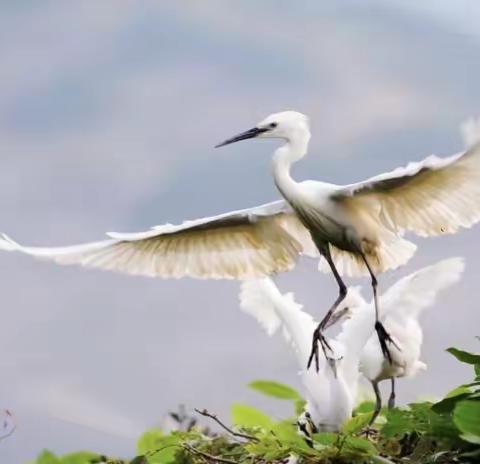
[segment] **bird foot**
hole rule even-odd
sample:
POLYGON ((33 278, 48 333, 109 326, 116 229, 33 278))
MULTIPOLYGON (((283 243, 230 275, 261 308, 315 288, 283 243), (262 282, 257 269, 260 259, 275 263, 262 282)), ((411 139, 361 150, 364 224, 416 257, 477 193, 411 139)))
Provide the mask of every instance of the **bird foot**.
POLYGON ((388 360, 389 364, 393 364, 391 354, 387 343, 392 344, 400 351, 401 351, 400 347, 397 344, 392 338, 385 328, 381 322, 377 321, 375 324, 375 328, 378 337, 382 352, 384 357, 388 360))
POLYGON ((360 432, 360 436, 364 436, 367 439, 375 439, 378 435, 378 430, 374 428, 370 425, 368 425, 360 432))
POLYGON ((330 346, 326 339, 323 335, 321 331, 321 327, 317 327, 313 333, 312 346, 311 353, 307 365, 307 369, 309 369, 314 359, 315 361, 315 366, 317 373, 319 370, 319 354, 318 345, 320 344, 324 355, 327 360, 331 359, 335 360, 327 355, 327 350, 333 354, 333 350, 330 346))

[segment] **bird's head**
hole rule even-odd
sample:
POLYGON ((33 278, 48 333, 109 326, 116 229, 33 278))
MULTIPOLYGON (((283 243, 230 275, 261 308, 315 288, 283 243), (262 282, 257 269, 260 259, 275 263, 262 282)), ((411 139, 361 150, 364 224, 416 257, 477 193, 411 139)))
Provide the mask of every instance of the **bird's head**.
POLYGON ((226 140, 215 147, 216 148, 220 147, 243 140, 254 138, 276 138, 289 141, 295 137, 301 135, 309 138, 310 134, 309 127, 309 121, 307 116, 301 113, 294 111, 284 111, 279 113, 271 114, 252 128, 226 140))

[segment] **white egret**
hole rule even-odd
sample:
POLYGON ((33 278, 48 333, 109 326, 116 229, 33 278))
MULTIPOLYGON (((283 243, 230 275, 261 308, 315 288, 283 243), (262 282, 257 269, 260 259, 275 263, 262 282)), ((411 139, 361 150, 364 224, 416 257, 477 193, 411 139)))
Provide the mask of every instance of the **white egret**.
MULTIPOLYGON (((391 392, 388 402, 389 409, 395 406, 395 379, 401 377, 411 377, 428 367, 420 359, 423 331, 419 322, 419 318, 423 310, 433 305, 438 292, 452 285, 459 280, 464 269, 464 260, 460 258, 449 258, 424 268, 401 279, 382 296, 382 305, 380 319, 386 329, 402 349, 398 350, 395 346, 391 348, 392 363, 386 362, 382 354, 378 339, 374 335, 370 338, 363 349, 360 360, 360 371, 371 382, 376 398, 376 406, 371 420, 372 424, 382 408, 382 399, 378 385, 381 381, 390 379, 391 385, 391 392)), ((357 311, 368 310, 367 306, 361 306, 357 311)), ((350 317, 347 310, 345 316, 350 317)))
POLYGON ((464 268, 463 258, 450 258, 419 270, 399 280, 382 295, 381 320, 402 349, 392 348, 392 365, 385 360, 378 339, 373 331, 375 316, 374 302, 366 303, 357 287, 350 287, 346 296, 333 317, 343 321, 341 331, 330 343, 339 359, 322 359, 318 373, 304 368, 304 359, 309 350, 310 331, 317 325, 311 315, 303 311, 301 306, 295 302, 291 293, 282 295, 271 279, 243 282, 240 294, 240 305, 242 310, 254 317, 268 334, 272 335, 280 329, 295 351, 300 368, 300 375, 306 391, 307 404, 305 416, 301 422, 307 426, 312 420, 313 426, 325 430, 336 430, 350 417, 356 400, 359 374, 363 374, 371 383, 376 396, 376 406, 370 422, 374 421, 380 411, 382 402, 378 382, 387 379, 392 379, 392 393, 389 400, 389 407, 393 407, 395 398, 394 379, 398 377, 411 377, 427 366, 419 360, 423 334, 418 319, 423 309, 434 304, 437 293, 459 280, 464 268))
POLYGON ((475 145, 464 153, 444 158, 431 156, 421 161, 369 179, 363 182, 341 186, 317 181, 296 182, 290 175, 290 166, 306 154, 310 137, 309 122, 307 116, 294 111, 284 111, 269 116, 251 129, 225 141, 218 146, 253 138, 277 138, 285 143, 275 151, 273 159, 273 180, 284 199, 257 207, 175 225, 167 224, 139 233, 110 233, 111 240, 57 248, 24 247, 4 236, 0 248, 17 251, 67 264, 75 264, 150 276, 246 279, 256 278, 291 269, 299 254, 323 256, 328 266, 321 262, 321 269, 331 269, 339 288, 339 295, 315 331, 308 366, 314 358, 318 366, 318 341, 324 351, 327 346, 321 332, 328 326, 330 317, 345 296, 347 291, 341 275, 370 275, 377 314, 375 326, 384 355, 390 359, 387 343, 392 341, 378 318, 377 283, 376 274, 405 264, 414 253, 416 246, 402 236, 406 230, 422 236, 431 236, 455 233, 462 227, 469 227, 480 220, 480 144, 475 145))
MULTIPOLYGON (((338 431, 343 423, 350 418, 355 402, 358 383, 360 352, 374 330, 375 311, 361 313, 357 319, 351 319, 344 322, 341 333, 333 340, 329 341, 338 358, 320 358, 319 363, 319 370, 309 370, 304 363, 310 351, 311 343, 311 335, 317 324, 310 315, 302 310, 302 306, 295 302, 292 294, 282 295, 272 280, 268 278, 246 281, 241 285, 240 304, 243 310, 256 318, 267 332, 271 336, 279 327, 295 351, 307 402, 304 412, 299 420, 299 425, 304 432, 319 430, 324 431, 338 431)), ((354 308, 364 302, 354 288, 350 288, 341 306, 354 308)))

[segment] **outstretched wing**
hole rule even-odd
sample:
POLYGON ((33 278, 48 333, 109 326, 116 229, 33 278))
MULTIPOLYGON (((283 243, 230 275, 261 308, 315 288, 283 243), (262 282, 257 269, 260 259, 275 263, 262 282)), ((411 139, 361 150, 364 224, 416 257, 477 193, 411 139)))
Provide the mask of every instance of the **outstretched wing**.
POLYGON ((331 198, 342 203, 344 207, 358 214, 380 216, 384 224, 393 230, 400 231, 409 230, 421 236, 430 236, 455 233, 461 227, 469 227, 480 220, 480 144, 476 144, 464 153, 442 158, 433 155, 420 162, 411 163, 404 168, 399 168, 391 172, 382 174, 360 183, 348 185, 340 188, 331 198))
POLYGON ((421 269, 401 279, 386 291, 381 297, 381 320, 392 317, 402 319, 412 317, 417 318, 421 311, 434 304, 438 292, 450 286, 459 281, 465 266, 463 258, 455 257, 440 261, 430 266, 421 269))
POLYGON ((270 336, 281 326, 283 330, 283 334, 287 341, 291 343, 297 355, 298 362, 303 370, 311 348, 311 339, 316 323, 310 314, 306 313, 301 305, 295 302, 292 293, 281 294, 275 283, 269 278, 243 282, 241 286, 240 299, 241 309, 255 318, 270 336))
POLYGON ((283 323, 277 313, 275 302, 277 297, 283 297, 277 295, 275 290, 271 287, 275 285, 268 277, 264 279, 250 280, 241 283, 239 297, 240 307, 243 312, 253 317, 259 324, 266 333, 270 336, 274 335, 283 323))
POLYGON ((0 249, 20 252, 54 261, 60 264, 79 264, 83 266, 118 271, 131 274, 167 278, 180 278, 186 276, 197 278, 226 279, 243 279, 256 278, 291 269, 300 253, 311 254, 313 247, 308 232, 301 224, 287 203, 282 200, 257 207, 192 221, 187 221, 179 225, 168 224, 154 227, 149 231, 138 233, 109 233, 110 240, 65 247, 47 248, 21 246, 5 236, 0 241, 0 249))

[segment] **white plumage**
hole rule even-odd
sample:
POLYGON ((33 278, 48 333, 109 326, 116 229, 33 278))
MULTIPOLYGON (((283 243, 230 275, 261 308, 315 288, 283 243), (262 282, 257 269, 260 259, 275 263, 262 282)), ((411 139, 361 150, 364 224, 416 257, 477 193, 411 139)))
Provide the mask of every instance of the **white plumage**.
POLYGON ((474 145, 465 152, 445 158, 431 156, 426 159, 358 183, 340 186, 318 181, 295 182, 290 173, 291 165, 306 155, 310 138, 309 120, 305 115, 291 110, 271 115, 251 129, 223 142, 220 146, 255 137, 281 139, 284 143, 275 152, 273 159, 273 180, 284 199, 257 207, 184 223, 178 226, 170 225, 157 226, 146 232, 125 234, 110 233, 111 240, 69 247, 43 248, 21 246, 5 236, 0 241, 0 248, 50 259, 62 264, 76 264, 146 276, 239 279, 257 278, 292 269, 299 254, 325 257, 319 268, 331 270, 339 286, 339 296, 315 331, 309 363, 318 360, 318 341, 325 351, 323 332, 331 316, 347 292, 341 274, 357 276, 370 274, 377 316, 376 328, 384 356, 390 359, 387 343, 393 341, 378 319, 377 279, 376 274, 405 264, 415 252, 415 245, 402 236, 406 230, 421 236, 450 234, 474 224, 480 220, 480 144, 474 145))
MULTIPOLYGON (((310 351, 312 330, 316 327, 316 323, 311 316, 302 310, 302 306, 295 302, 292 294, 282 295, 272 280, 267 278, 261 280, 244 282, 241 287, 240 298, 241 308, 256 319, 270 336, 280 327, 286 339, 295 352, 307 401, 306 412, 317 428, 324 431, 337 431, 344 422, 350 418, 355 401, 357 389, 359 356, 362 348, 373 331, 374 311, 361 313, 358 318, 352 318, 343 324, 342 332, 331 343, 336 355, 342 359, 334 360, 321 359, 318 372, 306 369, 305 360, 310 351), (335 363, 334 369, 329 363, 335 363), (363 322, 359 323, 360 318, 363 322)), ((351 287, 343 304, 353 307, 364 303, 356 289, 351 287)))
MULTIPOLYGON (((380 345, 373 329, 375 318, 374 302, 366 303, 357 287, 350 287, 346 297, 337 309, 337 314, 343 314, 341 332, 330 342, 336 358, 336 378, 327 359, 321 358, 319 372, 305 369, 304 359, 310 350, 310 335, 317 324, 310 315, 302 310, 302 306, 296 303, 291 293, 282 295, 271 279, 245 282, 241 285, 240 304, 242 310, 254 317, 270 336, 280 329, 295 352, 308 402, 306 410, 317 427, 323 430, 337 430, 350 416, 355 403, 360 372, 371 382, 377 397, 377 406, 372 422, 382 407, 377 383, 382 380, 415 375, 418 371, 427 368, 420 358, 423 335, 418 319, 423 310, 434 304, 437 293, 459 280, 464 268, 463 258, 450 258, 424 268, 401 279, 387 290, 382 296, 381 320, 401 350, 392 347, 392 365, 384 359, 380 345)), ((391 396, 390 405, 394 402, 391 396)))
POLYGON ((237 211, 213 217, 191 221, 187 221, 180 225, 167 224, 153 227, 150 231, 135 233, 107 233, 112 239, 72 246, 48 248, 44 247, 23 247, 5 235, 0 240, 0 248, 9 251, 18 251, 40 258, 52 260, 59 264, 78 264, 88 267, 119 271, 135 275, 168 278, 180 278, 185 277, 221 279, 243 279, 257 277, 291 269, 300 253, 304 252, 308 253, 308 235, 286 202, 282 200, 253 208, 237 211))
POLYGON ((0 243, 1 249, 21 252, 55 261, 61 264, 74 264, 142 275, 164 277, 228 278, 241 279, 253 278, 292 269, 299 254, 318 255, 309 233, 320 234, 331 250, 335 262, 346 275, 364 275, 367 271, 355 247, 367 256, 374 271, 382 271, 403 265, 414 253, 416 247, 401 236, 405 230, 429 236, 456 232, 460 227, 469 227, 480 219, 480 148, 477 144, 465 153, 445 158, 431 156, 426 159, 358 183, 341 186, 315 181, 294 182, 289 173, 290 165, 305 155, 310 135, 307 116, 291 111, 271 115, 251 130, 224 143, 255 137, 282 139, 285 143, 274 154, 274 175, 277 186, 286 199, 251 208, 202 219, 184 222, 180 225, 164 224, 141 233, 109 233, 111 240, 66 247, 24 247, 5 237, 0 243))
MULTIPOLYGON (((372 418, 372 423, 381 408, 381 398, 377 383, 391 378, 392 390, 389 401, 389 406, 393 407, 395 398, 394 383, 396 378, 413 376, 427 367, 420 359, 423 339, 423 332, 419 319, 423 311, 434 304, 438 293, 459 281, 464 268, 464 260, 460 258, 451 258, 440 261, 433 265, 424 268, 401 279, 388 290, 382 297, 382 307, 380 318, 385 327, 402 350, 398 350, 395 346, 391 347, 392 363, 388 363, 384 358, 377 337, 370 337, 363 350, 360 362, 360 369, 362 373, 371 383, 376 395, 376 409, 375 414, 372 418)), ((367 308, 363 306, 360 310, 367 308)))

